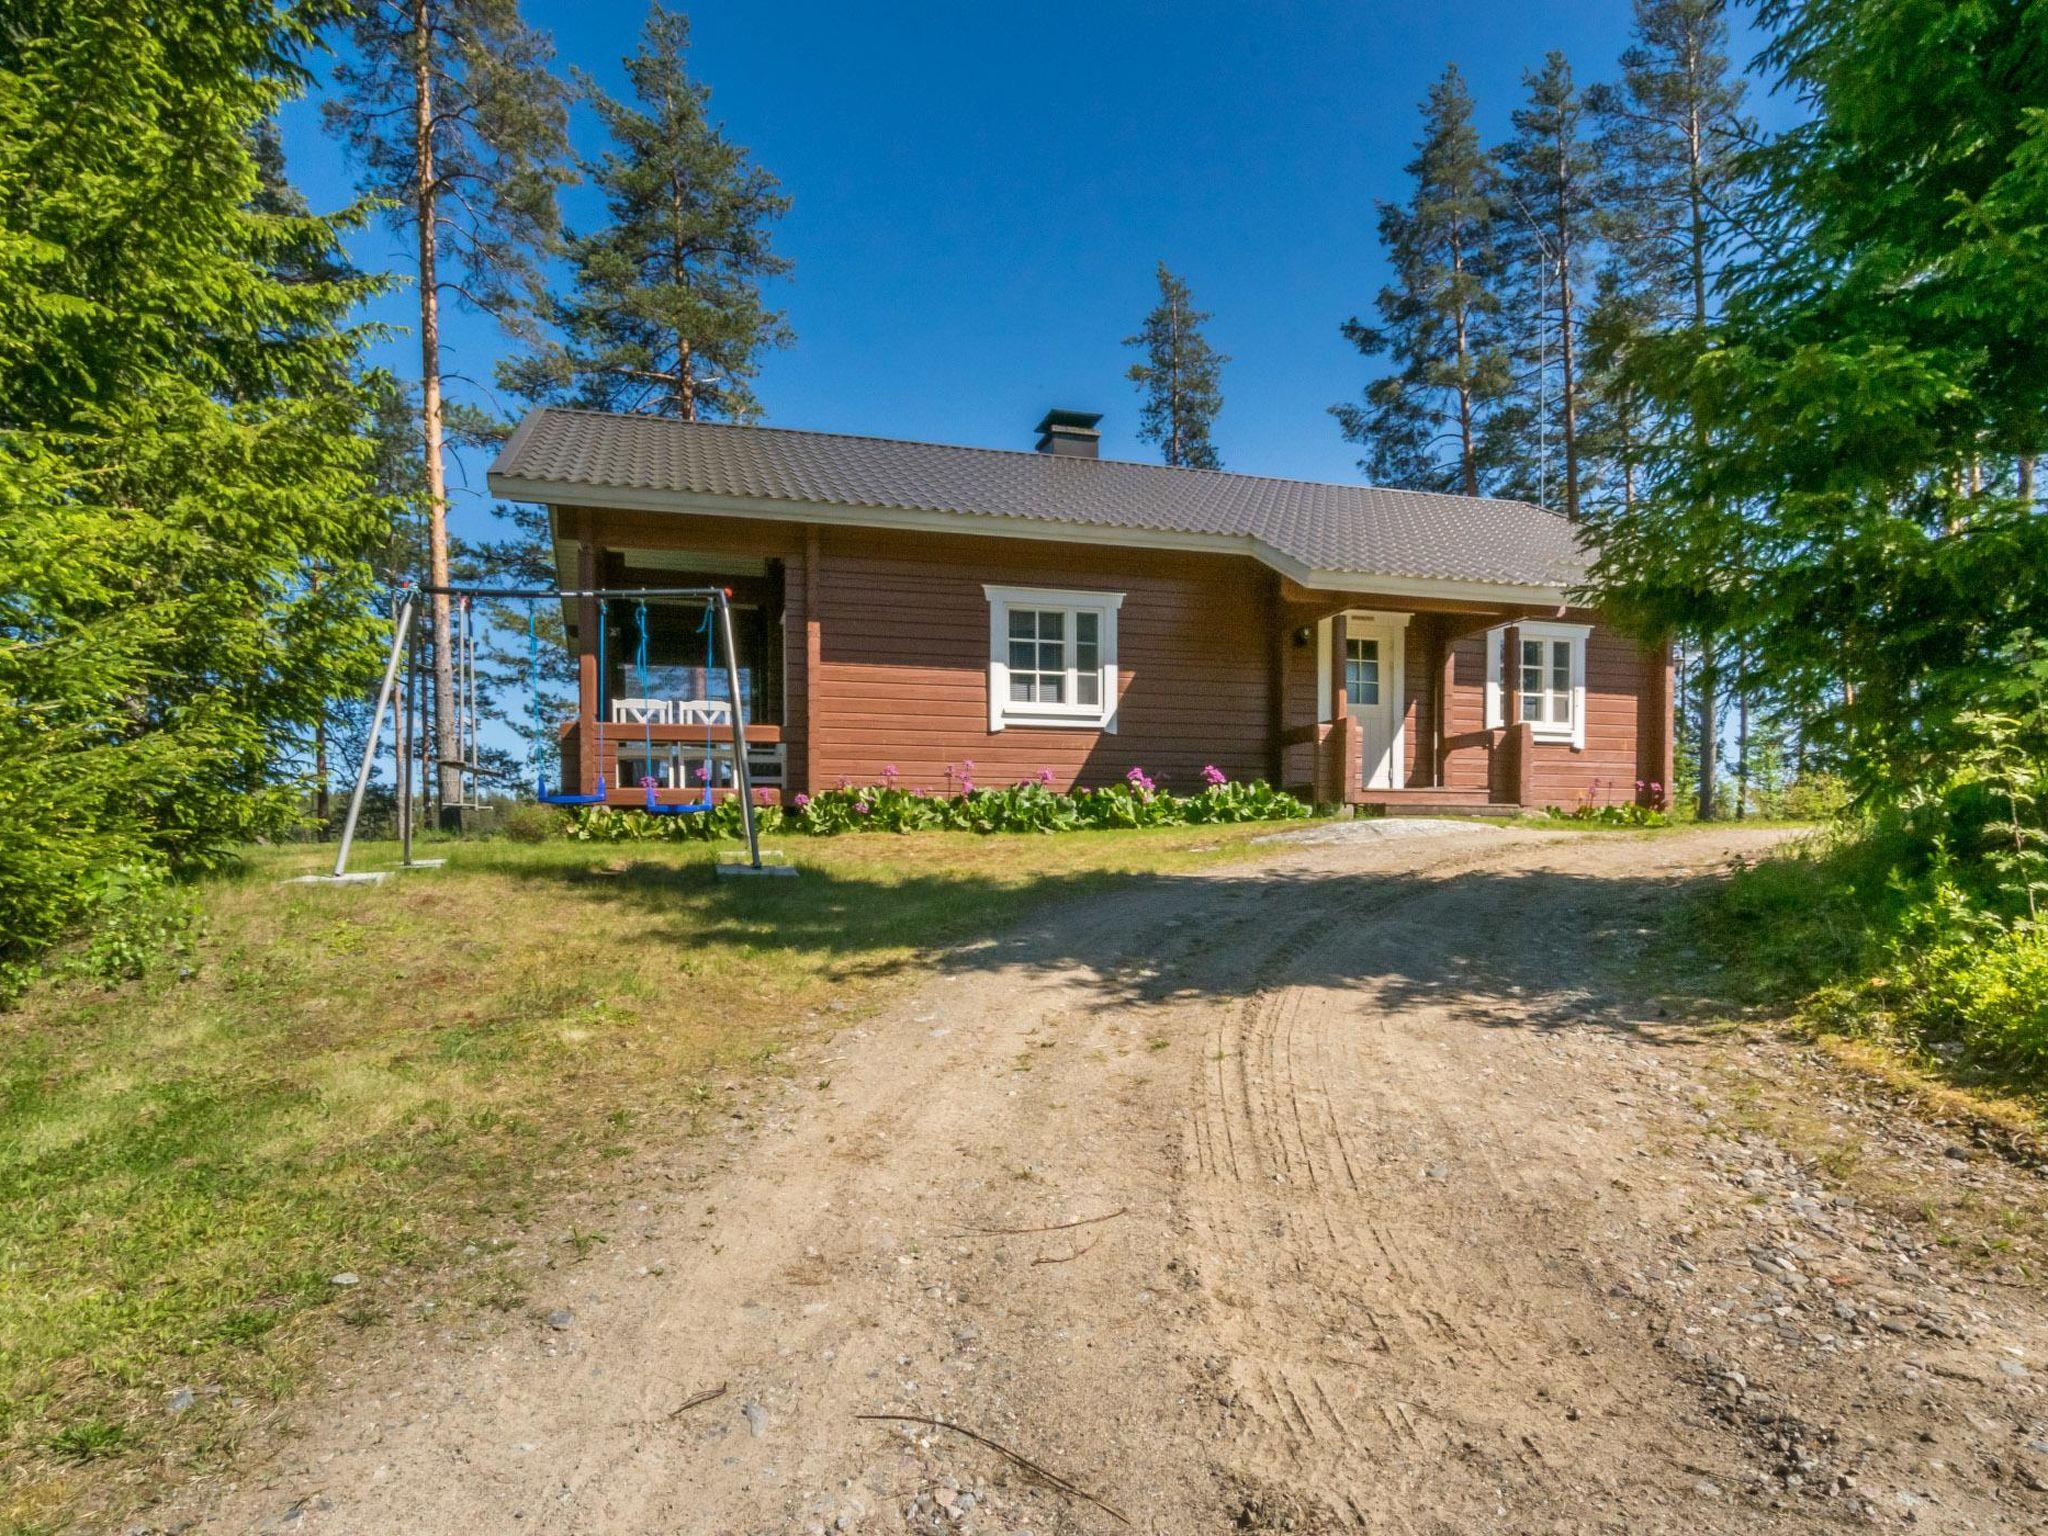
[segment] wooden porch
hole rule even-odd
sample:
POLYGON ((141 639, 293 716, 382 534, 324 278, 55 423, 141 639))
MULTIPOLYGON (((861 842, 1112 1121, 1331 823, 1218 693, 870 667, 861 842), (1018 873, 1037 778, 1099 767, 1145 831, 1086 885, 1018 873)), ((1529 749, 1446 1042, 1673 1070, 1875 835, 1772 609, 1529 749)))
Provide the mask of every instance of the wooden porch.
POLYGON ((1532 726, 1521 720, 1513 655, 1519 622, 1550 616, 1532 608, 1405 604, 1367 593, 1342 594, 1311 591, 1284 580, 1277 583, 1274 622, 1275 769, 1278 781, 1317 804, 1350 806, 1390 815, 1514 815, 1535 804, 1536 743, 1532 726), (1347 658, 1356 667, 1365 656, 1370 688, 1391 695, 1379 743, 1369 747, 1352 698, 1362 679, 1347 676, 1347 658), (1370 650, 1351 647, 1355 634, 1374 637, 1370 650))
MULTIPOLYGON (((679 724, 577 719, 563 724, 557 739, 565 794, 591 793, 598 782, 605 784, 607 805, 629 808, 646 804, 642 777, 655 777, 657 798, 661 803, 678 803, 701 795, 704 765, 710 764, 713 799, 724 798, 735 792, 732 772, 734 729, 728 724, 679 724)), ((746 723, 745 730, 751 779, 759 799, 778 804, 783 796, 786 777, 783 728, 778 724, 746 723)))

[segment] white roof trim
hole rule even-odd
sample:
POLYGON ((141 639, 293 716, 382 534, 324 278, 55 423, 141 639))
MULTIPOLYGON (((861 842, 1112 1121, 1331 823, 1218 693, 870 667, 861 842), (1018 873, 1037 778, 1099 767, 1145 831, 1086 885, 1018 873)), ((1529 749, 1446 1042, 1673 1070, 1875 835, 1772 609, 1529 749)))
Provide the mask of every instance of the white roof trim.
POLYGON ((1251 536, 1105 527, 980 513, 711 496, 668 490, 534 480, 491 473, 486 477, 490 493, 506 499, 563 506, 727 516, 768 521, 838 523, 848 526, 938 532, 1132 548, 1165 549, 1249 556, 1308 589, 1526 605, 1569 606, 1569 588, 1411 576, 1367 571, 1333 571, 1310 568, 1251 536))

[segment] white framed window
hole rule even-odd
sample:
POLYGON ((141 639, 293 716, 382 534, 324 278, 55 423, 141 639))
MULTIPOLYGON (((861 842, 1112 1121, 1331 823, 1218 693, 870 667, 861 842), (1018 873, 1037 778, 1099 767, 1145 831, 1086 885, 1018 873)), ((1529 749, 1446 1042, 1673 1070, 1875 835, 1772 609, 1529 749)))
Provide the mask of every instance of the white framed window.
POLYGON ((1520 718, 1530 724, 1536 739, 1567 742, 1577 749, 1585 745, 1585 668, 1586 640, 1592 626, 1546 622, 1524 622, 1508 632, 1515 635, 1516 654, 1512 657, 1520 718))
POLYGON ((990 610, 989 727, 992 732, 1019 725, 1085 728, 1115 732, 1117 687, 1116 629, 1123 593, 985 585, 990 610))
POLYGON ((1380 704, 1382 680, 1380 642, 1377 638, 1346 638, 1345 683, 1347 700, 1352 706, 1373 708, 1380 704))

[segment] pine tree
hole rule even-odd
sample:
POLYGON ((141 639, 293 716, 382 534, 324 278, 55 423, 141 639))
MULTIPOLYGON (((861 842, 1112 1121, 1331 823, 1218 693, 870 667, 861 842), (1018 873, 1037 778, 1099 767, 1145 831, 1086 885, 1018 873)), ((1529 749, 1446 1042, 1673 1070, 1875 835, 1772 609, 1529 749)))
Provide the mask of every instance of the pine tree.
MULTIPOLYGON (((349 12, 354 55, 333 71, 337 94, 322 106, 331 128, 349 144, 364 164, 363 191, 387 200, 391 224, 414 237, 420 325, 422 442, 429 530, 429 581, 437 588, 449 582, 447 455, 441 321, 442 300, 450 295, 516 326, 540 298, 539 255, 552 247, 558 232, 557 190, 565 180, 567 92, 549 70, 551 47, 519 14, 517 0, 378 0, 349 12)), ((431 600, 432 708, 439 797, 451 801, 459 790, 450 600, 438 592, 431 600)))
POLYGON ((1331 407, 1345 438, 1369 450, 1359 465, 1374 481, 1479 496, 1495 479, 1485 440, 1489 419, 1511 391, 1510 367, 1501 327, 1492 167, 1472 122, 1473 102, 1455 65, 1429 91, 1422 108, 1425 129, 1407 171, 1416 184, 1407 205, 1379 204, 1379 232, 1396 277, 1376 298, 1377 326, 1352 318, 1342 332, 1366 357, 1388 357, 1396 372, 1367 386, 1364 402, 1331 407))
POLYGON ((1214 422, 1222 407, 1221 368, 1231 360, 1213 349, 1201 331, 1212 315, 1195 307, 1187 283, 1159 262, 1155 271, 1160 297, 1138 333, 1124 339, 1123 345, 1142 349, 1143 361, 1131 365, 1126 375, 1144 395, 1138 436, 1160 446, 1166 465, 1217 470, 1222 464, 1212 436, 1214 422))
POLYGON ((1579 517, 1583 475, 1580 437, 1586 397, 1579 356, 1584 315, 1584 290, 1599 237, 1600 189, 1596 148, 1583 132, 1585 108, 1565 55, 1552 50, 1541 69, 1525 75, 1528 102, 1513 114, 1514 138, 1498 149, 1499 255, 1503 277, 1503 313, 1510 318, 1523 417, 1534 440, 1521 443, 1517 491, 1547 504, 1555 491, 1568 518, 1579 517), (1562 456, 1562 478, 1550 473, 1550 445, 1554 437, 1562 456))
MULTIPOLYGON (((1697 354, 1713 321, 1712 292, 1729 230, 1729 206, 1740 190, 1742 148, 1754 135, 1741 110, 1746 86, 1729 64, 1726 0, 1635 0, 1634 43, 1622 56, 1620 83, 1588 91, 1589 104, 1602 121, 1601 158, 1608 168, 1607 231, 1626 288, 1654 331, 1677 336, 1680 349, 1697 354)), ((1714 535, 1692 551, 1691 576, 1666 602, 1675 629, 1692 639, 1699 772, 1698 805, 1703 819, 1716 814, 1722 680, 1716 637, 1727 598, 1718 555, 1730 530, 1731 508, 1702 509, 1693 529, 1714 535)), ((1706 449, 1700 425, 1676 402, 1660 414, 1643 453, 1670 459, 1674 445, 1692 453, 1706 449)), ((1602 536, 1620 559, 1637 543, 1671 538, 1671 529, 1632 515, 1605 520, 1602 536)))
POLYGON ((339 273, 339 221, 258 205, 265 189, 251 145, 263 122, 307 81, 302 59, 317 43, 309 14, 284 3, 141 7, 48 0, 17 0, 0 32, 0 698, 0 990, 18 979, 37 950, 93 911, 169 869, 202 867, 237 839, 284 829, 299 812, 303 788, 290 773, 329 697, 372 673, 378 636, 366 616, 370 574, 355 554, 383 517, 368 480, 363 393, 353 380, 363 339, 346 317, 375 285, 339 273))
POLYGON ((649 11, 638 50, 624 61, 636 105, 614 100, 585 75, 579 83, 615 146, 583 170, 605 196, 608 222, 602 229, 568 242, 572 289, 547 311, 562 339, 505 369, 505 381, 524 397, 697 420, 703 417, 745 420, 760 411, 750 387, 764 351, 788 344, 792 335, 781 313, 765 306, 760 285, 791 270, 792 263, 771 248, 772 228, 790 206, 774 179, 708 117, 710 90, 687 75, 688 21, 656 4, 649 11))
POLYGON ((1619 267, 1610 263, 1598 271, 1583 330, 1582 417, 1580 435, 1585 477, 1581 494, 1620 518, 1633 512, 1637 499, 1640 464, 1652 418, 1652 407, 1633 363, 1638 349, 1651 334, 1654 317, 1651 298, 1630 284, 1619 267))

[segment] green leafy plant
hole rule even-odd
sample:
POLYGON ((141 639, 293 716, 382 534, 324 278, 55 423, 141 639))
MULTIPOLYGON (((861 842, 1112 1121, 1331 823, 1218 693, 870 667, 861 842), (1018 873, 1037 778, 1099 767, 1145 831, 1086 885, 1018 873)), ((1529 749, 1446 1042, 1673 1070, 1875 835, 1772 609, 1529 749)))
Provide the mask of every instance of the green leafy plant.
POLYGON ((1143 768, 1133 767, 1118 784, 1071 792, 1056 791, 1050 768, 1020 783, 997 787, 967 787, 959 794, 939 795, 901 788, 894 772, 885 770, 881 783, 845 786, 795 798, 789 826, 812 835, 943 830, 1017 834, 1301 819, 1312 813, 1305 803, 1261 781, 1235 782, 1213 767, 1205 770, 1203 790, 1184 796, 1161 790, 1143 768))
POLYGON ((1545 815, 1552 819, 1583 824, 1638 827, 1667 825, 1670 819, 1664 808, 1664 785, 1639 781, 1633 785, 1633 798, 1623 801, 1612 799, 1614 782, 1594 779, 1571 807, 1553 805, 1546 808, 1545 815))
POLYGON ((499 831, 511 841, 523 843, 539 843, 569 833, 570 820, 553 807, 537 804, 520 804, 506 809, 499 820, 499 831))
MULTIPOLYGON (((588 842, 654 842, 719 841, 744 838, 744 811, 736 799, 721 800, 708 812, 683 815, 651 814, 643 810, 611 807, 581 807, 565 819, 568 837, 588 842)), ((777 805, 762 803, 755 807, 757 830, 762 837, 782 831, 787 821, 777 805)))

